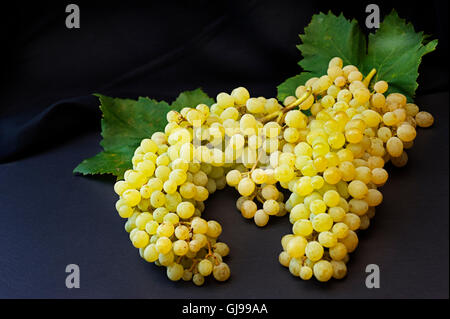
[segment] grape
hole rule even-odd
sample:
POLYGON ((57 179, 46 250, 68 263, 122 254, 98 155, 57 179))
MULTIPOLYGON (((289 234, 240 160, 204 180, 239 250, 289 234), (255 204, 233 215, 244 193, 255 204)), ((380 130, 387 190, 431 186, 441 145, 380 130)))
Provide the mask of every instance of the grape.
POLYGON ((305 280, 309 280, 313 275, 313 271, 310 267, 306 266, 302 266, 304 267, 301 267, 299 275, 301 279, 305 280))
POLYGON ((313 227, 311 221, 306 219, 300 219, 296 221, 295 222, 293 226, 292 231, 295 235, 299 235, 305 237, 309 236, 313 231, 313 227))
POLYGON ((315 241, 310 241, 306 246, 305 253, 308 258, 312 261, 317 261, 321 259, 323 255, 324 251, 323 247, 319 242, 315 241))
POLYGON ((149 240, 149 236, 145 231, 139 230, 134 234, 134 235, 132 238, 132 242, 135 247, 138 248, 142 248, 146 246, 148 244, 149 240))
POLYGON ((155 245, 156 248, 158 252, 159 252, 162 254, 167 254, 172 248, 172 242, 169 238, 165 237, 160 237, 157 241, 155 245))
POLYGON ((252 194, 254 192, 255 188, 255 184, 250 178, 246 177, 246 178, 241 179, 239 183, 238 184, 238 189, 239 193, 243 196, 248 196, 252 194))
POLYGON ((257 205, 251 200, 245 200, 242 204, 240 210, 243 217, 249 219, 254 217, 257 210, 257 205))
POLYGON ((321 245, 325 247, 330 248, 336 245, 337 244, 337 240, 336 236, 332 233, 328 231, 324 231, 319 233, 318 240, 321 245))
POLYGON ((419 112, 415 115, 415 120, 418 126, 424 128, 426 128, 432 126, 434 122, 434 118, 433 117, 430 113, 423 111, 419 112))
POLYGON ((199 273, 203 276, 209 276, 213 270, 213 265, 209 260, 205 259, 198 264, 198 269, 199 273))
POLYGON ((213 247, 215 252, 217 252, 220 256, 224 257, 228 255, 230 250, 227 244, 226 244, 222 242, 216 242, 213 247))
POLYGON ((326 281, 330 280, 333 274, 333 268, 330 262, 329 262, 325 260, 321 260, 314 264, 313 269, 314 275, 316 279, 322 282, 326 282, 326 281))
MULTIPOLYGON (((271 199, 264 202, 263 207, 264 212, 268 215, 274 215, 278 214, 280 208, 278 202, 272 199, 271 199)), ((255 206, 255 213, 256 211, 256 204, 255 206)))
POLYGON ((302 257, 304 255, 307 242, 305 238, 301 236, 295 236, 287 243, 286 250, 287 252, 291 257, 296 258, 302 257))
POLYGON ((194 274, 192 280, 195 285, 199 286, 203 285, 205 280, 203 276, 201 274, 197 273, 198 274, 194 274))
POLYGON ((254 221, 257 226, 261 227, 266 226, 269 220, 269 215, 267 214, 262 210, 257 210, 254 216, 254 221))
POLYGON ((213 267, 213 275, 216 280, 221 281, 226 281, 230 276, 230 269, 226 263, 222 262, 220 262, 219 265, 213 267))

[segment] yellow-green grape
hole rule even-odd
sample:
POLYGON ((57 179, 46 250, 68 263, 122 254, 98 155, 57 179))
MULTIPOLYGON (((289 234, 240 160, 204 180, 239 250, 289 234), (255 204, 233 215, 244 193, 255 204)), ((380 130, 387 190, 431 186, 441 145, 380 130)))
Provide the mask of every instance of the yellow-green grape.
MULTIPOLYGON (((263 209, 266 214, 269 215, 275 215, 279 213, 280 207, 278 202, 272 199, 268 199, 270 200, 265 201, 263 205, 263 209)), ((256 207, 255 208, 256 210, 256 207)), ((255 212, 256 214, 256 211, 255 212)))
POLYGON ((132 207, 137 205, 141 199, 141 197, 140 192, 135 189, 127 189, 122 195, 122 197, 128 205, 132 207))
POLYGON ((134 211, 133 210, 131 207, 125 204, 124 204, 120 206, 119 206, 117 210, 118 210, 119 216, 123 218, 127 218, 131 217, 134 211))
POLYGON ((416 136, 416 131, 414 127, 408 124, 402 124, 404 125, 400 125, 397 129, 397 136, 401 141, 406 142, 410 142, 414 140, 416 136))
POLYGON ((168 180, 169 176, 171 171, 169 167, 165 166, 158 166, 155 171, 155 177, 159 178, 160 180, 164 182, 164 181, 168 180))
POLYGON ((257 98, 249 98, 246 102, 246 107, 249 112, 254 114, 263 113, 265 110, 265 103, 259 99, 257 98))
POLYGON ((296 221, 295 222, 292 228, 292 232, 296 235, 299 235, 305 237, 309 236, 313 231, 313 227, 311 221, 306 219, 300 219, 296 221))
POLYGON ((294 223, 299 220, 308 218, 310 214, 310 212, 303 203, 301 203, 296 205, 291 209, 290 216, 290 217, 294 223))
POLYGON ((348 236, 349 228, 345 223, 341 222, 336 222, 338 223, 334 224, 331 231, 335 235, 337 239, 342 239, 348 236))
POLYGON ((358 229, 359 229, 361 223, 360 218, 358 215, 351 213, 347 213, 344 218, 343 223, 344 223, 348 226, 350 230, 354 231, 358 229))
POLYGON ((386 143, 386 149, 390 156, 395 157, 397 157, 401 155, 403 151, 403 144, 401 140, 397 137, 391 137, 386 143))
POLYGON ((163 185, 163 188, 167 195, 168 194, 172 194, 176 192, 177 190, 177 184, 174 180, 168 179, 170 180, 165 181, 163 185))
POLYGON ((391 157, 391 159, 390 160, 393 165, 397 167, 402 167, 406 165, 408 161, 408 157, 406 152, 405 151, 398 157, 391 157))
POLYGON ((174 232, 174 225, 168 222, 164 222, 158 226, 157 231, 157 235, 161 237, 171 237, 174 232))
POLYGON ((370 183, 372 179, 372 172, 370 168, 365 166, 360 166, 355 169, 355 180, 358 180, 366 184, 370 183))
POLYGON ((209 196, 208 190, 204 187, 200 186, 196 186, 196 190, 194 198, 194 200, 199 201, 201 202, 206 200, 209 196))
POLYGON ((205 259, 203 259, 198 265, 198 269, 199 273, 203 276, 208 276, 212 273, 213 269, 213 265, 209 260, 205 259))
POLYGON ((193 176, 193 183, 198 186, 206 186, 206 185, 208 181, 208 177, 206 173, 202 171, 197 171, 193 176))
POLYGON ((323 177, 326 182, 333 185, 338 183, 341 179, 341 173, 338 168, 333 166, 326 169, 323 174, 323 177))
POLYGON ((317 261, 321 259, 324 253, 324 251, 323 247, 319 242, 315 241, 310 241, 306 246, 305 252, 306 256, 307 257, 312 261, 317 261))
POLYGON ((157 177, 149 179, 149 180, 145 186, 148 186, 150 192, 159 191, 161 191, 163 188, 163 181, 158 178, 155 178, 157 177))
POLYGON ((220 262, 219 265, 214 266, 213 269, 213 274, 214 278, 218 281, 226 281, 230 276, 230 269, 226 263, 222 262, 220 262))
POLYGON ((287 252, 291 257, 296 258, 302 257, 304 255, 307 242, 305 238, 301 236, 295 236, 287 242, 286 250, 287 252))
POLYGON ((315 231, 322 232, 330 230, 333 224, 333 218, 328 214, 324 213, 320 213, 314 217, 312 221, 312 225, 315 231))
POLYGON ((114 191, 120 196, 127 190, 131 188, 131 185, 125 181, 119 181, 115 183, 114 187, 114 191))
POLYGON ((337 239, 335 235, 332 233, 328 231, 323 231, 325 232, 320 232, 319 237, 318 235, 318 240, 321 245, 328 248, 334 247, 337 243, 337 239))
POLYGON ((201 218, 197 217, 195 217, 191 222, 191 227, 193 231, 193 233, 205 234, 206 233, 208 229, 208 225, 207 221, 201 218))
POLYGON ((381 192, 376 189, 369 189, 367 194, 365 198, 364 199, 367 203, 368 205, 372 207, 380 205, 383 199, 383 196, 381 192))
POLYGON ((288 112, 287 111, 285 118, 285 123, 291 128, 305 128, 306 126, 306 122, 304 114, 301 111, 297 110, 292 110, 288 112))
POLYGON ((142 248, 146 246, 149 242, 149 236, 146 232, 142 230, 139 230, 135 232, 132 238, 133 247, 134 246, 137 248, 142 248))
POLYGON ((294 276, 298 276, 300 275, 301 263, 297 258, 291 258, 290 262, 289 263, 289 269, 290 273, 294 276))
POLYGON ((327 207, 334 207, 338 205, 340 200, 340 196, 338 192, 334 190, 328 190, 330 191, 326 191, 323 196, 323 200, 327 207))
POLYGON ((137 216, 135 220, 135 224, 138 229, 143 230, 145 229, 145 227, 148 222, 153 220, 153 215, 148 212, 143 212, 137 216))
POLYGON ((317 190, 322 188, 325 182, 322 176, 314 176, 312 177, 311 178, 311 182, 310 182, 314 189, 317 190))
POLYGON ((381 185, 385 183, 386 182, 388 178, 388 174, 386 170, 382 168, 374 168, 371 173, 372 173, 372 182, 377 185, 381 185))
POLYGON ((346 246, 348 253, 351 253, 357 248, 359 240, 355 232, 350 230, 346 238, 340 239, 341 244, 342 243, 346 246))
POLYGON ((177 213, 180 218, 185 219, 189 218, 193 216, 195 211, 195 206, 190 202, 182 202, 177 206, 176 211, 177 213))
POLYGON ((196 185, 190 182, 186 182, 180 186, 179 191, 182 197, 188 199, 195 197, 196 193, 196 185))
POLYGON ((348 186, 348 191, 351 196, 357 199, 361 199, 365 197, 367 195, 368 191, 367 185, 361 181, 359 180, 355 180, 351 182, 350 182, 348 186))
POLYGON ((216 242, 213 246, 213 248, 214 252, 218 253, 220 256, 224 257, 228 255, 230 250, 227 244, 222 242, 216 242))
POLYGON ((337 206, 339 207, 331 207, 328 212, 328 215, 332 218, 334 222, 339 222, 343 220, 345 216, 346 212, 343 207, 337 206))
POLYGON ((257 205, 251 200, 245 200, 242 204, 240 210, 243 217, 249 219, 254 217, 257 210, 257 205))
POLYGON ((178 240, 174 242, 173 243, 173 250, 174 254, 178 256, 182 256, 186 255, 189 250, 189 247, 188 243, 184 240, 178 240))
POLYGON ((300 271, 299 275, 302 280, 307 280, 311 279, 313 275, 313 271, 310 267, 306 266, 302 266, 300 270, 300 271))
POLYGON ((162 254, 166 254, 170 252, 172 248, 172 242, 169 238, 165 237, 160 237, 156 242, 155 246, 158 252, 162 254))
POLYGON ((360 216, 364 215, 367 211, 369 207, 367 202, 365 200, 355 199, 351 199, 349 202, 349 211, 359 216, 360 216))
POLYGON ((178 225, 175 229, 174 233, 175 233, 176 238, 177 238, 180 240, 185 240, 189 238, 190 236, 190 231, 188 227, 184 225, 178 225))
POLYGON ((345 277, 347 273, 347 267, 345 263, 346 262, 333 260, 329 263, 331 263, 333 270, 333 278, 337 279, 341 279, 345 277))
POLYGON ((158 232, 157 231, 159 225, 157 221, 151 220, 152 221, 148 221, 145 225, 145 230, 148 234, 153 235, 154 235, 158 232))
POLYGON ((283 251, 279 254, 279 255, 278 259, 281 265, 283 265, 285 267, 289 267, 289 265, 291 258, 287 252, 283 251))
POLYGON ((267 178, 265 173, 264 170, 257 168, 251 173, 251 177, 253 181, 257 184, 261 184, 265 183, 265 182, 267 178))
POLYGON ((305 196, 310 194, 313 192, 314 188, 311 182, 311 178, 307 176, 304 176, 300 178, 295 190, 295 191, 298 195, 305 196))
POLYGON ((207 229, 206 235, 212 238, 216 238, 219 237, 222 232, 222 228, 220 224, 217 221, 211 220, 207 222, 208 226, 208 231, 207 229))
POLYGON ((173 252, 171 251, 167 252, 169 253, 164 254, 160 253, 159 256, 158 261, 160 265, 164 266, 168 267, 167 266, 171 265, 174 261, 175 256, 173 252))
POLYGON ((177 263, 173 263, 167 267, 167 276, 170 280, 175 281, 177 281, 181 279, 182 278, 184 273, 184 269, 182 265, 177 263))
POLYGON ((378 93, 385 93, 387 91, 388 87, 388 83, 385 81, 379 81, 374 84, 374 90, 378 93))
POLYGON ((149 153, 150 152, 154 153, 156 152, 158 148, 158 147, 156 142, 150 139, 143 139, 140 144, 140 148, 141 147, 143 152, 145 153, 149 153))
POLYGON ((247 101, 250 97, 250 95, 248 91, 245 87, 237 87, 239 88, 235 88, 231 93, 231 95, 234 99, 234 102, 238 105, 245 105, 247 101))
POLYGON ((345 258, 347 254, 347 249, 345 245, 341 243, 337 243, 335 246, 330 248, 329 251, 330 257, 334 260, 339 261, 345 258))
POLYGON ((166 201, 166 196, 160 191, 157 191, 153 192, 150 198, 150 201, 151 205, 155 208, 163 207, 166 201))
POLYGON ((246 177, 242 179, 241 179, 238 184, 238 192, 243 196, 248 196, 252 194, 254 192, 255 188, 255 184, 250 178, 246 177))
POLYGON ((199 286, 203 285, 205 280, 203 276, 199 273, 197 273, 193 275, 192 279, 193 283, 197 286, 199 286))
POLYGON ((314 275, 316 279, 322 282, 325 282, 331 279, 333 275, 333 268, 330 262, 329 262, 325 260, 321 260, 314 264, 313 269, 314 275))
POLYGON ((434 120, 433 116, 429 112, 421 111, 422 112, 418 112, 415 116, 415 120, 418 126, 424 128, 426 128, 432 126, 434 122, 434 120))
POLYGON ((157 259, 158 261, 159 253, 154 244, 149 244, 144 250, 143 254, 143 258, 148 262, 155 262, 157 259))
POLYGON ((327 206, 324 201, 320 199, 316 199, 311 202, 309 206, 311 213, 313 213, 315 215, 322 214, 320 213, 325 213, 327 206))

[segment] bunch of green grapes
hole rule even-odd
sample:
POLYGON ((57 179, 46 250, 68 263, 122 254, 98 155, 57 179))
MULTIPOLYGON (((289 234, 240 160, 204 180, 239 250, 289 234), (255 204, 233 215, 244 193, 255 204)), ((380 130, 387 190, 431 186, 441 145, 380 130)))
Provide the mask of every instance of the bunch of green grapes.
POLYGON ((365 78, 354 65, 343 66, 341 58, 333 58, 330 62, 327 74, 319 78, 311 78, 281 105, 274 98, 254 97, 242 86, 229 93, 217 94, 216 102, 209 107, 204 104, 167 113, 166 129, 143 140, 132 158, 133 169, 126 171, 123 180, 116 183, 114 189, 120 197, 116 204, 119 215, 127 220, 125 227, 133 244, 145 260, 167 267, 167 276, 172 280, 191 280, 197 285, 202 285, 205 277, 211 275, 220 282, 230 277, 230 269, 221 259, 229 254, 229 246, 217 240, 223 230, 218 222, 203 220, 204 202, 213 193, 228 185, 235 188, 239 194, 236 206, 244 218, 253 219, 258 227, 266 226, 271 216, 283 216, 289 213, 289 219, 292 224, 292 233, 285 235, 281 241, 283 249, 279 256, 280 263, 288 268, 292 274, 306 280, 315 277, 320 281, 343 278, 347 273, 348 256, 359 246, 357 232, 368 228, 383 197, 378 188, 386 183, 388 176, 385 165, 388 161, 397 166, 404 166, 408 159, 405 149, 412 147, 416 134, 416 127, 427 127, 433 125, 433 117, 428 112, 419 112, 417 105, 409 103, 401 93, 386 94, 389 85, 382 80, 369 87, 374 71, 365 78))
MULTIPOLYGON (((388 89, 388 84, 383 81, 376 82, 371 92, 368 87, 371 75, 363 81, 363 76, 355 66, 349 65, 344 67, 341 58, 334 58, 330 61, 327 74, 319 78, 312 78, 295 91, 298 98, 310 87, 314 100, 310 108, 311 113, 305 131, 297 141, 294 149, 295 161, 295 177, 288 181, 279 183, 292 192, 285 205, 290 212, 289 217, 292 224, 292 233, 284 236, 281 241, 283 249, 279 256, 279 262, 288 268, 292 275, 308 280, 313 276, 320 281, 327 281, 332 278, 341 279, 347 274, 346 264, 349 259, 349 254, 355 250, 358 244, 357 231, 367 229, 375 213, 375 209, 383 200, 382 194, 378 189, 388 180, 388 174, 384 167, 389 160, 396 166, 404 166, 408 159, 405 150, 411 147, 416 136, 416 126, 425 127, 432 125, 433 121, 431 114, 419 111, 417 105, 407 103, 405 96, 398 93, 384 94, 388 89)), ((292 103, 297 97, 287 97, 285 103, 292 103)), ((287 112, 285 125, 290 126, 287 112)))
MULTIPOLYGON (((178 149, 176 149, 177 139, 192 140, 192 129, 179 129, 176 134, 170 134, 175 122, 171 119, 174 114, 168 113, 169 123, 166 127, 167 134, 160 132, 156 133, 149 139, 144 139, 136 150, 132 159, 133 169, 125 172, 124 179, 115 183, 114 190, 120 197, 116 204, 116 208, 120 216, 128 219, 124 226, 134 247, 138 248, 142 258, 159 266, 167 266, 167 275, 170 280, 177 281, 182 279, 187 281, 191 280, 197 285, 203 285, 206 276, 212 275, 217 281, 226 281, 230 275, 230 270, 227 264, 221 259, 229 254, 229 247, 218 240, 223 228, 218 222, 200 218, 205 208, 204 201, 218 189, 223 189, 226 185, 223 168, 206 163, 190 162, 180 158, 178 149)), ((180 125, 187 125, 180 121, 180 125)))

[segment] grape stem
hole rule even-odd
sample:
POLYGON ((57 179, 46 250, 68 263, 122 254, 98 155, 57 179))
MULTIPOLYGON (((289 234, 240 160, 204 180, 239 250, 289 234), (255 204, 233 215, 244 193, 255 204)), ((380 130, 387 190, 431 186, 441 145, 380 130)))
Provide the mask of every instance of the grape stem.
POLYGON ((276 118, 278 123, 281 123, 283 118, 284 114, 295 108, 299 105, 306 101, 312 93, 312 89, 311 87, 307 87, 306 91, 300 98, 293 102, 288 105, 281 110, 276 112, 274 112, 260 119, 261 123, 266 123, 276 118))
POLYGON ((377 72, 375 68, 373 68, 365 78, 364 77, 363 84, 367 87, 368 87, 372 79, 376 72, 377 72))

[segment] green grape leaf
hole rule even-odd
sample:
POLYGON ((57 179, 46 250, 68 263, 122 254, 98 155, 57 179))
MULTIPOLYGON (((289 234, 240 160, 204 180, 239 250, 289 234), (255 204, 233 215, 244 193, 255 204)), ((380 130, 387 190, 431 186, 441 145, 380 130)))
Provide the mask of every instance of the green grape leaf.
MULTIPOLYGON (((302 42, 298 47, 303 57, 299 64, 305 72, 310 72, 310 76, 318 76, 326 74, 329 60, 336 56, 342 57, 344 65, 352 64, 358 67, 365 76, 374 67, 377 71, 371 83, 381 79, 389 82, 390 92, 402 92, 411 102, 418 86, 416 81, 419 75, 418 70, 423 55, 436 50, 437 40, 430 41, 429 36, 415 31, 412 25, 399 17, 394 9, 384 20, 375 34, 371 34, 367 41, 356 20, 348 20, 342 15, 336 16, 332 13, 314 15, 310 24, 304 29, 305 33, 299 36, 302 42)), ((290 78, 278 86, 278 96, 280 100, 295 93, 295 84, 302 85, 308 80, 301 75, 290 78)))
POLYGON ((201 103, 210 105, 215 101, 210 98, 200 89, 181 93, 171 106, 167 103, 163 101, 158 101, 145 97, 139 97, 138 100, 115 98, 110 97, 99 94, 94 94, 99 98, 100 104, 100 108, 103 114, 101 122, 101 126, 102 130, 101 134, 103 138, 100 143, 104 150, 96 155, 83 161, 74 169, 73 173, 80 173, 84 175, 93 174, 111 174, 117 176, 120 180, 126 170, 132 168, 131 160, 135 150, 139 146, 142 139, 151 137, 154 132, 163 131, 167 123, 166 114, 172 109, 178 110, 184 107, 194 107, 201 103))
POLYGON ((84 175, 97 174, 110 174, 115 175, 119 178, 121 178, 126 170, 130 168, 131 158, 133 154, 134 150, 125 146, 123 150, 117 149, 113 152, 109 152, 103 151, 90 158, 84 160, 74 169, 74 173, 79 173, 84 175))
POLYGON ((176 110, 180 111, 182 108, 187 107, 195 108, 199 104, 205 104, 210 106, 214 103, 214 99, 210 98, 205 92, 203 92, 201 88, 195 90, 182 92, 172 104, 171 107, 176 110))
POLYGON ((375 34, 370 34, 369 38, 368 53, 361 66, 363 74, 367 74, 372 68, 376 68, 377 72, 372 80, 374 84, 378 80, 388 81, 389 89, 388 93, 397 92, 404 94, 411 101, 418 86, 416 81, 419 75, 418 70, 423 55, 428 53, 434 51, 437 45, 437 40, 435 40, 425 43, 429 37, 420 32, 416 33, 412 24, 408 23, 403 19, 398 16, 397 12, 392 11, 384 20, 375 34))
POLYGON ((321 13, 313 16, 311 22, 304 30, 305 33, 299 36, 303 43, 296 47, 300 50, 303 57, 299 64, 304 70, 320 75, 326 74, 329 61, 334 57, 339 56, 343 61, 345 65, 350 64, 359 65, 365 54, 366 42, 364 35, 359 28, 358 23, 355 19, 350 21, 345 18, 343 14, 336 16, 330 12, 327 14, 321 13))

